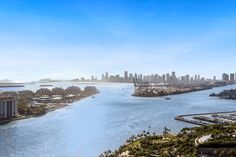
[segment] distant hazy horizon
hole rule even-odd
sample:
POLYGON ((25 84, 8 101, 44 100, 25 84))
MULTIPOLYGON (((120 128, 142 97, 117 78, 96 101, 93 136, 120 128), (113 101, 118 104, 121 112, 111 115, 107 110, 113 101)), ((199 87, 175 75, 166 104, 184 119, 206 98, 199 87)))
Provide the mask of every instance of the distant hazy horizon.
POLYGON ((62 0, 0 0, 0 63, 0 80, 4 79, 26 81, 35 81, 43 78, 60 79, 71 79, 83 77, 90 78, 91 75, 100 78, 102 73, 118 74, 122 75, 125 70, 133 73, 152 74, 163 74, 175 71, 178 76, 189 74, 191 75, 198 74, 208 78, 215 76, 219 79, 224 72, 229 73, 236 73, 236 47, 235 43, 236 39, 236 1, 230 0, 178 0, 111 0, 93 0, 89 1, 77 0, 66 1, 62 0))
MULTIPOLYGON (((63 78, 47 77, 49 78, 44 77, 33 80, 32 78, 31 81, 29 76, 29 78, 25 80, 7 79, 0 79, 0 83, 22 83, 44 81, 50 80, 53 81, 71 81, 77 79, 79 79, 81 81, 82 78, 85 79, 85 83, 88 79, 89 80, 91 81, 91 77, 92 77, 98 80, 97 81, 93 80, 93 82, 101 81, 105 81, 103 80, 102 79, 102 75, 106 76, 104 75, 107 73, 103 73, 97 76, 92 74, 86 77, 87 76, 82 76, 73 78, 69 78, 70 75, 68 75, 68 78, 63 78)), ((189 73, 181 75, 177 73, 176 73, 176 77, 179 79, 183 76, 184 76, 188 75, 194 79, 197 76, 195 75, 200 76, 200 78, 208 79, 212 79, 213 80, 215 76, 216 78, 216 80, 222 80, 222 76, 218 76, 214 75, 211 77, 207 77, 203 75, 199 74, 189 74, 189 73)), ((128 72, 128 74, 132 73, 134 77, 135 74, 145 76, 157 75, 161 76, 165 75, 166 76, 167 74, 172 75, 172 72, 176 72, 177 71, 171 71, 171 72, 167 72, 162 74, 158 73, 144 73, 146 74, 133 72, 128 72)), ((115 76, 119 75, 120 77, 124 78, 124 73, 111 73, 107 72, 109 77, 111 76, 115 76)), ((230 74, 232 73, 227 73, 230 74)), ((235 74, 236 76, 236 73, 234 73, 235 74)))

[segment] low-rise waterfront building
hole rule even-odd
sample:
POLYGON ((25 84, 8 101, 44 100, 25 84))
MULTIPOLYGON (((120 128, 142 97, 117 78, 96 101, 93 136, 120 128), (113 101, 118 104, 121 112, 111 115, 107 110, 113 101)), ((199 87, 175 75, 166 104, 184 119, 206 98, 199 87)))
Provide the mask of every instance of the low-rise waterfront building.
POLYGON ((42 103, 48 103, 50 100, 51 99, 49 95, 44 95, 38 98, 40 99, 38 101, 42 103))

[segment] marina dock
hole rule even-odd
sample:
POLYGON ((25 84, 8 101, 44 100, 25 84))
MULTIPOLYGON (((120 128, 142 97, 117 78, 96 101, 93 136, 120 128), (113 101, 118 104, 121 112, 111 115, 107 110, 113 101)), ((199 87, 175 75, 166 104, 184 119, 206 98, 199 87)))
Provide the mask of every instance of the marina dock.
POLYGON ((236 121, 236 111, 226 111, 224 112, 215 112, 207 113, 191 114, 179 115, 175 117, 175 121, 176 120, 193 124, 198 125, 207 126, 205 125, 216 124, 224 124, 235 123, 236 121))

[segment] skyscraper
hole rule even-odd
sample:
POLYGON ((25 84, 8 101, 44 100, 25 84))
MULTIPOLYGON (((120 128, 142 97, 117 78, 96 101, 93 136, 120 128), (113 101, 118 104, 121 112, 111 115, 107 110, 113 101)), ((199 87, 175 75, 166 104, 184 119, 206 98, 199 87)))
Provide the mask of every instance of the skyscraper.
POLYGON ((196 74, 194 80, 196 83, 197 79, 197 75, 196 74))
POLYGON ((109 76, 107 71, 106 73, 106 77, 104 78, 108 79, 109 76))
POLYGON ((138 74, 138 78, 141 82, 143 78, 141 77, 143 77, 141 73, 139 76, 138 74))
MULTIPOLYGON (((168 72, 166 75, 166 79, 165 77, 167 83, 170 83, 170 76, 168 72)), ((164 79, 164 81, 165 81, 165 80, 164 79)))
POLYGON ((165 76, 163 73, 161 82, 166 83, 167 81, 167 80, 166 76, 168 76, 168 74, 165 76))
POLYGON ((223 73, 222 76, 222 81, 229 82, 229 75, 225 73, 223 73))
POLYGON ((172 75, 172 77, 176 77, 176 74, 173 70, 172 75))
POLYGON ((189 84, 190 82, 190 77, 191 76, 187 75, 185 77, 185 84, 189 84))
POLYGON ((231 73, 230 76, 230 83, 234 83, 234 73, 231 73))
POLYGON ((3 119, 7 119, 15 117, 17 112, 17 106, 16 101, 14 97, 6 96, 0 96, 0 120, 3 119))
POLYGON ((124 81, 128 81, 128 71, 124 71, 124 81))
POLYGON ((236 72, 235 74, 235 84, 236 82, 236 72))

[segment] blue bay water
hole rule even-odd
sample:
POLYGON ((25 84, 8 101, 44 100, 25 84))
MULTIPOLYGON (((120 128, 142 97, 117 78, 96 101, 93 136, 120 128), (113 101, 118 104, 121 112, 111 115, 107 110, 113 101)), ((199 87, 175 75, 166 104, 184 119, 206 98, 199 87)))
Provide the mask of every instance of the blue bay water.
MULTIPOLYGON (((211 92, 219 92, 225 89, 236 88, 236 85, 216 88, 209 90, 170 96, 172 100, 165 100, 165 97, 159 98, 148 98, 132 97, 133 88, 133 84, 90 84, 88 85, 95 85, 101 92, 96 95, 95 99, 89 97, 66 107, 57 110, 40 117, 33 118, 12 122, 8 124, 0 126, 0 156, 3 157, 95 157, 104 151, 109 149, 113 150, 117 148, 126 141, 127 138, 144 130, 147 130, 161 134, 164 127, 170 128, 172 132, 178 132, 181 128, 195 126, 190 124, 174 120, 174 117, 180 114, 199 113, 205 112, 226 111, 236 110, 236 101, 208 97, 211 92)), ((1 88, 0 90, 21 90, 26 89, 35 90, 41 87, 37 84, 29 84, 24 87, 18 88, 1 88)), ((54 83, 54 86, 66 87, 72 85, 72 83, 63 82, 64 83, 54 83)), ((86 84, 79 84, 73 83, 83 88, 86 84)))

